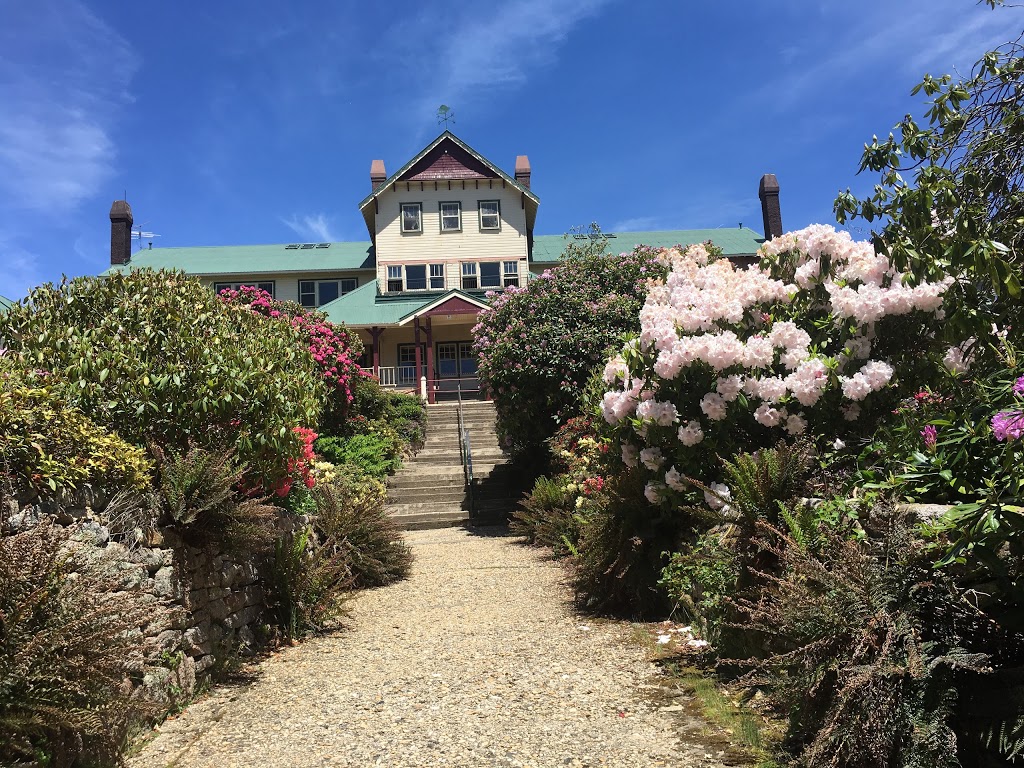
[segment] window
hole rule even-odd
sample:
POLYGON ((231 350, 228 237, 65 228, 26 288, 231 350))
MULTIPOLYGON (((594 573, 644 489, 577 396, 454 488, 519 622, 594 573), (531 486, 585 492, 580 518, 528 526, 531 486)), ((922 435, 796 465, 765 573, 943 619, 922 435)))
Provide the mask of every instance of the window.
POLYGON ((426 265, 420 264, 416 265, 405 265, 405 284, 406 290, 424 290, 427 288, 426 265))
POLYGON ((430 289, 445 289, 445 264, 429 264, 430 274, 430 289))
POLYGON ((440 224, 441 232, 456 232, 461 231, 462 227, 461 220, 461 202, 440 202, 440 224))
POLYGON ((483 262, 479 264, 480 276, 480 288, 496 288, 501 286, 500 271, 501 265, 497 262, 483 262))
MULTIPOLYGON (((397 379, 399 385, 412 385, 416 383, 418 379, 416 372, 416 344, 401 344, 397 346, 398 356, 398 371, 397 379)), ((421 367, 425 358, 425 345, 421 343, 421 367)))
POLYGON ((402 269, 402 265, 389 265, 387 268, 387 292, 400 292, 403 290, 402 269))
POLYGON ((314 308, 324 305, 345 294, 354 290, 358 287, 358 280, 353 278, 314 281, 310 280, 299 281, 299 301, 302 306, 309 308, 314 308))
POLYGON ((498 200, 492 201, 479 201, 480 230, 495 231, 500 230, 500 204, 498 200))
POLYGON ((404 233, 418 233, 422 231, 422 218, 421 216, 422 208, 420 203, 404 203, 400 205, 401 211, 401 231, 404 233))
POLYGON ((461 286, 463 290, 478 289, 477 268, 476 262, 464 262, 461 266, 461 271, 462 277, 461 286))
POLYGON ((275 294, 275 283, 272 281, 263 282, 219 283, 214 283, 213 288, 215 293, 220 293, 220 291, 227 289, 239 290, 243 286, 255 287, 268 293, 273 298, 275 294))
POLYGON ((503 287, 519 286, 518 262, 514 261, 503 262, 503 287))

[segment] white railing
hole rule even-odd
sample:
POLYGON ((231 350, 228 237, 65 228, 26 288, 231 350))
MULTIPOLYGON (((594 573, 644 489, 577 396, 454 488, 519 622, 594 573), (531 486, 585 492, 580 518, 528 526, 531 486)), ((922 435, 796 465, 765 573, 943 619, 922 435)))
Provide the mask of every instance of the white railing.
MULTIPOLYGON (((415 376, 415 366, 411 365, 407 366, 388 367, 382 366, 377 368, 377 375, 379 382, 382 387, 396 388, 401 387, 413 389, 417 388, 417 380, 415 376)), ((424 366, 422 375, 426 376, 426 370, 424 366)), ((372 368, 367 368, 366 371, 372 372, 372 368)))

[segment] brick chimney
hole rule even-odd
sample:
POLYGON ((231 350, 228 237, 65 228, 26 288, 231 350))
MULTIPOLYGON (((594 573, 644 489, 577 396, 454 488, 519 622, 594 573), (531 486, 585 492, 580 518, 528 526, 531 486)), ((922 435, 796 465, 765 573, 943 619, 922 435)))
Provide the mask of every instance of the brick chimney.
POLYGON ((764 238, 768 240, 782 235, 783 231, 779 198, 779 185, 775 174, 766 174, 761 177, 759 188, 759 197, 762 205, 764 238))
POLYGON ((378 187, 386 181, 387 177, 385 169, 384 160, 376 159, 371 162, 370 176, 371 186, 371 191, 375 191, 378 187))
POLYGON ((520 155, 516 157, 515 168, 515 178, 517 182, 527 189, 530 189, 531 169, 529 158, 525 155, 520 155))
POLYGON ((129 204, 123 200, 113 202, 109 216, 111 223, 110 265, 123 265, 129 263, 131 256, 131 229, 133 222, 132 212, 129 204))

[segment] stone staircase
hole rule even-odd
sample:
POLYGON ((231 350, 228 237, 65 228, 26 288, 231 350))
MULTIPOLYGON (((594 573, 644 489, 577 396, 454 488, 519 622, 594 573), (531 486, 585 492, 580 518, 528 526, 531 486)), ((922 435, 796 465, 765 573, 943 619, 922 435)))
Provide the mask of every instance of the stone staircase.
POLYGON ((495 412, 493 402, 472 400, 463 402, 465 424, 469 431, 474 474, 473 495, 475 502, 472 517, 460 454, 457 404, 449 402, 428 406, 425 444, 415 456, 407 460, 399 471, 388 480, 387 511, 407 530, 444 527, 468 524, 492 524, 504 522, 516 501, 510 490, 511 468, 498 444, 495 431, 495 412))

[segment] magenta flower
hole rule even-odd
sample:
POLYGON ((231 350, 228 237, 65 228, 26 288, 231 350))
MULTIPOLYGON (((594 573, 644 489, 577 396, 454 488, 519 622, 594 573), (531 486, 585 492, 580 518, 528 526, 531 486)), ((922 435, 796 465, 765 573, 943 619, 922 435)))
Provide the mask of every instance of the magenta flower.
POLYGON ((932 450, 935 448, 937 439, 937 431, 936 427, 932 425, 927 425, 920 433, 923 438, 926 448, 932 450))
POLYGON ((1024 433, 1024 412, 1020 411, 1006 411, 996 414, 991 421, 991 427, 994 435, 998 441, 1004 441, 1020 439, 1024 433))
POLYGON ((1013 392, 1017 394, 1024 394, 1024 376, 1020 376, 1016 381, 1013 386, 1013 392))

